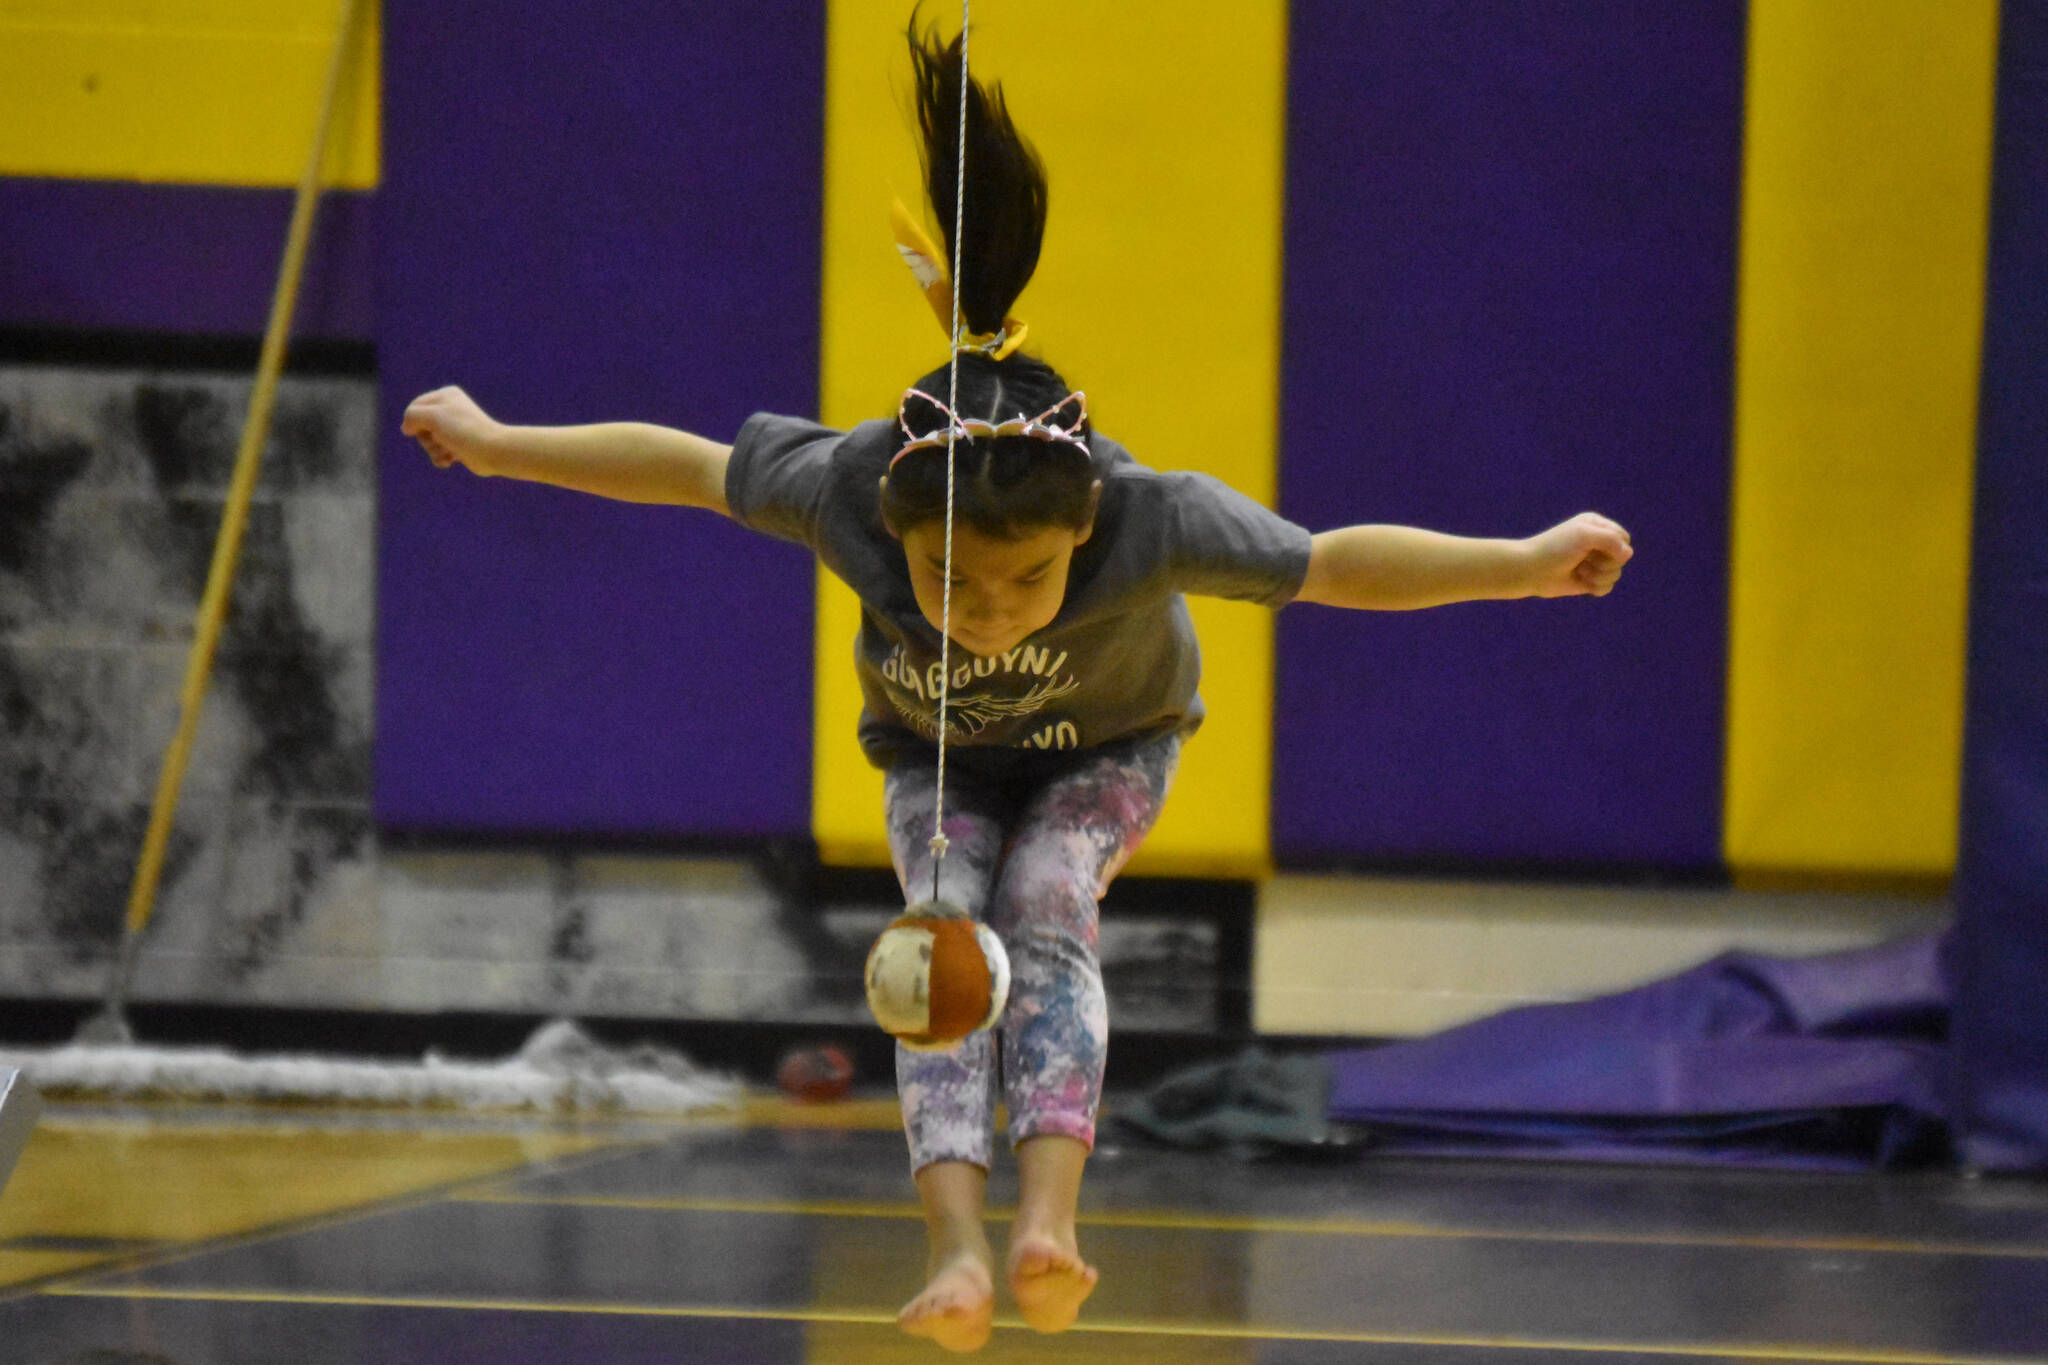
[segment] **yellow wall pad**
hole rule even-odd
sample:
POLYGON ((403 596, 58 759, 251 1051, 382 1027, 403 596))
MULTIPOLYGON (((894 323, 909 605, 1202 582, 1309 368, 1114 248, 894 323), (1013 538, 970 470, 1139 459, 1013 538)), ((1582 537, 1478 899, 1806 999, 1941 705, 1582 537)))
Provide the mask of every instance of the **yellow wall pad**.
MULTIPOLYGON (((21 1238, 89 1238, 128 1242, 181 1243, 228 1236, 398 1197, 464 1179, 514 1171, 535 1163, 608 1145, 606 1138, 565 1134, 453 1132, 340 1124, 201 1124, 50 1117, 35 1132, 0 1208, 0 1245, 21 1238)), ((34 1270, 32 1265, 9 1262, 0 1272, 34 1270)))
MULTIPOLYGON (((1038 272, 1016 309, 1032 326, 1028 344, 1087 393, 1096 424, 1153 467, 1203 470, 1270 504, 1276 487, 1279 285, 1286 16, 1284 4, 1189 0, 1163 24, 1156 9, 1074 0, 978 0, 969 61, 976 76, 1002 79, 1014 118, 1047 161, 1051 195, 1047 236, 1038 272)), ((922 205, 903 31, 908 8, 896 0, 836 0, 829 8, 821 408, 824 422, 838 426, 893 413, 904 384, 945 361, 946 340, 889 241, 889 198, 922 205)), ((1194 601, 1209 719, 1188 750, 1167 812, 1133 865, 1138 872, 1255 876, 1268 864, 1272 613, 1240 604, 1194 601)), ((826 859, 842 863, 886 864, 879 776, 866 766, 854 739, 860 703, 850 664, 859 611, 850 591, 820 571, 813 827, 826 859)))
MULTIPOLYGON (((338 0, 0 0, 0 174, 260 186, 292 186, 301 178, 340 10, 338 0)), ((379 5, 363 0, 355 48, 339 99, 328 157, 329 184, 356 189, 374 187, 379 176, 379 5)))
POLYGON ((1997 7, 1994 0, 1878 0, 1849 7, 1824 0, 1756 0, 1751 6, 1738 320, 1725 857, 1738 876, 1808 870, 1945 875, 1953 866, 1958 799, 1970 506, 1984 268, 1997 7))
POLYGON ((1797 957, 1863 948, 1905 935, 1938 933, 1950 916, 1940 900, 1835 894, 1433 880, 1280 874, 1259 886, 1252 977, 1253 1027, 1259 1033, 1386 1038, 1427 1034, 1510 1008, 1603 995, 1682 971, 1738 942, 1751 950, 1797 957))

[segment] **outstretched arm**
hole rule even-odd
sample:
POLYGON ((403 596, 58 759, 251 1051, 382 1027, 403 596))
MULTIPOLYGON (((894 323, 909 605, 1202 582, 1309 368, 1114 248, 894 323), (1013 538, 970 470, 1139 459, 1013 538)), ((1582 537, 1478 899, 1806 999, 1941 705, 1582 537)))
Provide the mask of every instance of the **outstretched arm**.
POLYGON ((1295 600, 1358 609, 1405 610, 1473 600, 1608 594, 1632 552, 1628 532, 1609 519, 1588 511, 1526 540, 1473 539, 1395 525, 1354 525, 1314 535, 1307 576, 1295 600))
POLYGON ((476 474, 538 481, 619 500, 701 507, 729 516, 723 485, 730 447, 686 432, 647 423, 624 422, 552 427, 507 426, 492 419, 459 387, 447 387, 422 395, 409 405, 402 423, 403 434, 417 439, 438 467, 460 463, 476 474))

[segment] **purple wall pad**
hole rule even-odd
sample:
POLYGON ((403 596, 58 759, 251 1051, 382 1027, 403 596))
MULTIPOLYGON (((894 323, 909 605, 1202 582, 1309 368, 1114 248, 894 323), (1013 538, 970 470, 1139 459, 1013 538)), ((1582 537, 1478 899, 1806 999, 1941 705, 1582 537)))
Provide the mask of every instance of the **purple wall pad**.
POLYGON ((2048 243, 2048 2, 2008 0, 2002 7, 1975 507, 1961 830, 1956 886, 1958 983, 1954 1033, 1964 1158, 1977 1169, 2048 1171, 2048 905, 2048 462, 2048 243))
POLYGON ((375 813, 384 825, 421 830, 686 836, 800 833, 809 829, 812 580, 809 557, 700 512, 623 505, 564 491, 437 470, 397 431, 405 403, 429 388, 459 382, 500 419, 524 424, 648 419, 729 440, 752 409, 816 412, 824 21, 821 6, 668 6, 606 0, 572 6, 397 0, 385 9, 385 182, 379 197, 378 343, 383 393, 375 813))
MULTIPOLYGON (((0 176, 0 325, 246 336, 261 335, 267 324, 292 210, 293 192, 284 190, 0 176)), ((371 200, 364 194, 331 190, 320 202, 294 317, 293 334, 359 339, 372 336, 371 200)))
POLYGON ((1526 535, 1586 508, 1628 525, 1641 555, 1610 599, 1467 605, 1418 613, 1376 614, 1293 607, 1279 624, 1273 831, 1277 855, 1290 862, 1711 866, 1719 862, 1734 299, 1746 8, 1733 0, 1690 6, 1353 5, 1339 0, 1299 0, 1292 9, 1282 419, 1281 510, 1315 530, 1358 521, 1410 523, 1468 535, 1526 535))

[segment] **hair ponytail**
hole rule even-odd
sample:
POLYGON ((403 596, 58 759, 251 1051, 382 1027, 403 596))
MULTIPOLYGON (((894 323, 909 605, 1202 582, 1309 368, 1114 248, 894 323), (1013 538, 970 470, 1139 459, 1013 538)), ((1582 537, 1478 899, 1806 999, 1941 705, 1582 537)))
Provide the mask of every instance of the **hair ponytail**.
MULTIPOLYGON (((962 74, 961 39, 942 46, 936 32, 921 33, 915 13, 908 32, 927 192, 945 237, 948 272, 958 276, 963 328, 968 334, 996 333, 1036 269, 1046 221, 1047 181, 1043 163, 1012 122, 999 84, 970 83, 967 97, 965 227, 958 272, 953 271, 962 74)), ((1020 435, 961 441, 955 451, 955 511, 968 524, 993 537, 1015 538, 1052 525, 1084 530, 1095 515, 1094 470, 1085 447, 1020 435)), ((995 424, 1048 411, 1071 393, 1065 380, 1046 363, 1018 351, 1001 359, 966 352, 957 358, 957 411, 995 424)), ((926 447, 892 463, 881 497, 882 516, 899 531, 944 517, 949 502, 944 450, 926 447)), ((954 369, 949 364, 931 372, 913 386, 936 396, 953 392, 954 369)), ((910 441, 912 433, 899 425, 896 449, 910 441)))
POLYGON ((1047 214, 1047 181, 1042 161, 1012 123, 1000 85, 970 81, 966 103, 966 157, 969 168, 965 196, 965 237, 956 244, 955 212, 958 181, 962 67, 962 38, 942 47, 936 30, 921 33, 915 13, 908 32, 927 194, 946 241, 948 271, 960 279, 960 308, 966 332, 989 333, 999 330, 1007 313, 1031 279, 1039 258, 1047 214), (952 269, 957 244, 961 266, 952 269))

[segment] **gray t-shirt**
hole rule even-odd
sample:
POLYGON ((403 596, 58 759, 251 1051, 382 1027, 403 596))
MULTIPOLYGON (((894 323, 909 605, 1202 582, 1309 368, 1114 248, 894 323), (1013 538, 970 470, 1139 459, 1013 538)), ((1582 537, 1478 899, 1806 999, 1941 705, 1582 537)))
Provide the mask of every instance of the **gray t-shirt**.
MULTIPOLYGON (((1282 606, 1298 592, 1308 567, 1310 533, 1208 475, 1150 470, 1101 434, 1090 434, 1090 450, 1103 490, 1094 533, 1074 552, 1064 601, 1055 619, 1007 654, 983 658, 953 648, 947 743, 968 750, 1071 750, 1195 729, 1201 721, 1198 648, 1184 592, 1282 606)), ((804 545, 855 592, 864 607, 853 661, 865 701, 858 736, 869 761, 885 769, 901 755, 925 752, 936 738, 941 637, 916 606, 904 552, 879 518, 878 483, 888 468, 893 422, 869 420, 844 433, 804 420, 760 412, 743 424, 725 476, 732 515, 751 528, 804 545)))

